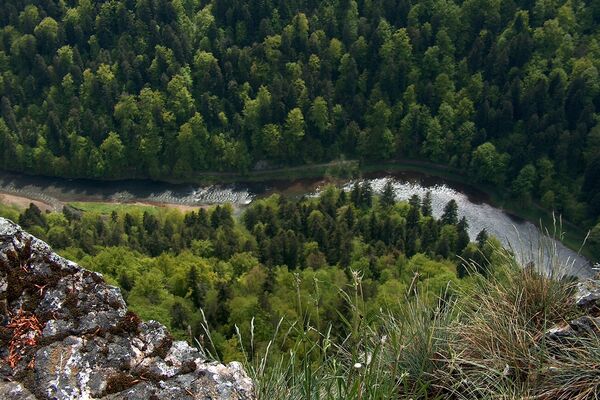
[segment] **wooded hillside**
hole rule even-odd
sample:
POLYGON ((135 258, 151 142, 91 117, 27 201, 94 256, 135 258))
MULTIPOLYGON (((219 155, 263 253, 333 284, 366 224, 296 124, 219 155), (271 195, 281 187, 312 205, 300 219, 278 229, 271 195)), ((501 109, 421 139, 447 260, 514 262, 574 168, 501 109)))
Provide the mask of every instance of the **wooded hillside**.
POLYGON ((248 171, 262 160, 273 166, 295 165, 346 157, 374 161, 393 158, 421 158, 458 167, 479 182, 499 186, 527 204, 532 198, 586 226, 595 226, 600 210, 600 127, 597 122, 600 87, 599 2, 590 0, 383 0, 275 1, 121 0, 101 1, 79 0, 4 0, 0 9, 0 165, 3 169, 72 177, 190 177, 196 171, 248 171))

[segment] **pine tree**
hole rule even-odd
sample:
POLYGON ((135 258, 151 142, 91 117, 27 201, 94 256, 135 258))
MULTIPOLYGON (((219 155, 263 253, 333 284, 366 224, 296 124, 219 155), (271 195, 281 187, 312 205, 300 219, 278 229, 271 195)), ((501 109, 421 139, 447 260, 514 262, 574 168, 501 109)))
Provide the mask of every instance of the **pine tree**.
POLYGON ((361 208, 365 208, 367 209, 371 207, 372 205, 372 197, 373 193, 371 185, 369 181, 365 181, 361 186, 361 193, 360 200, 361 208))
POLYGON ((382 194, 380 201, 381 205, 384 209, 387 209, 391 207, 395 204, 395 195, 393 186, 391 180, 388 180, 385 185, 382 194))
POLYGON ((442 223, 445 225, 456 225, 458 222, 458 206, 454 198, 448 202, 444 208, 444 212, 441 218, 442 223))
POLYGON ((187 281, 188 286, 190 290, 190 296, 193 303, 196 308, 201 308, 206 294, 206 289, 200 281, 198 276, 197 269, 195 265, 193 265, 188 272, 187 281))
POLYGON ((424 196, 423 199, 422 203, 421 212, 423 216, 432 216, 432 196, 431 191, 427 191, 424 196))
POLYGON ((470 238, 468 232, 468 223, 464 215, 460 220, 457 225, 458 236, 458 240, 457 240, 455 252, 458 253, 462 252, 470 242, 470 238))
POLYGON ((488 234, 486 229, 484 227, 478 234, 476 238, 476 241, 480 250, 484 246, 489 238, 489 234, 488 234))

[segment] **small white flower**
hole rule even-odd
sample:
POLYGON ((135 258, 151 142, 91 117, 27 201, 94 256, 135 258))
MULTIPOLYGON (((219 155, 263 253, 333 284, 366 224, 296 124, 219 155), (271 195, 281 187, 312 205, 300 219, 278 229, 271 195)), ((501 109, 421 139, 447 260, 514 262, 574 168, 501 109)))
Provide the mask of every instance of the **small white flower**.
POLYGON ((354 364, 354 368, 358 369, 362 368, 362 364, 357 362, 357 363, 354 364))

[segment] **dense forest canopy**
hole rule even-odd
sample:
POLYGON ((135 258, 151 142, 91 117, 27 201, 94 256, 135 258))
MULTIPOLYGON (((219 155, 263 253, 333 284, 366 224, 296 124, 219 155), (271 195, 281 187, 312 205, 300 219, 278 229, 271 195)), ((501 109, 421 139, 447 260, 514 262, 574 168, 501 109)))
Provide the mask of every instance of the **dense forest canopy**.
POLYGON ((526 203, 533 199, 549 210, 557 210, 574 221, 593 228, 600 213, 600 129, 597 112, 600 101, 600 3, 593 0, 347 0, 310 1, 164 0, 3 0, 0 11, 0 165, 3 169, 72 177, 112 178, 117 177, 192 178, 197 171, 249 171, 257 165, 283 166, 329 160, 344 156, 373 162, 393 158, 420 158, 462 169, 476 181, 500 187, 526 203))
MULTIPOLYGON (((111 283, 120 286, 130 307, 144 319, 156 319, 170 327, 178 336, 191 340, 206 335, 202 325, 205 317, 213 330, 215 351, 227 360, 242 359, 236 335, 236 327, 243 330, 246 349, 252 335, 258 348, 264 349, 276 331, 281 317, 285 319, 285 330, 297 323, 322 328, 333 327, 332 339, 342 339, 352 331, 346 324, 354 317, 350 300, 360 284, 361 312, 366 316, 365 323, 378 325, 378 310, 397 310, 404 302, 419 296, 428 307, 433 307, 440 298, 451 296, 457 288, 469 282, 472 273, 488 274, 498 263, 496 252, 501 245, 483 230, 471 243, 466 219, 459 219, 456 201, 449 201, 440 220, 431 216, 431 196, 414 197, 408 202, 395 203, 390 184, 380 198, 373 197, 369 184, 357 185, 349 194, 331 187, 318 198, 293 201, 279 195, 255 202, 236 220, 229 205, 185 213, 151 207, 105 213, 85 211, 66 206, 62 212, 44 213, 33 205, 21 212, 0 208, 0 214, 18 221, 25 229, 48 242, 62 254, 88 268, 102 273, 111 283), (253 336, 249 331, 251 323, 255 330, 253 336)), ((280 350, 289 351, 289 342, 283 341, 280 350)))

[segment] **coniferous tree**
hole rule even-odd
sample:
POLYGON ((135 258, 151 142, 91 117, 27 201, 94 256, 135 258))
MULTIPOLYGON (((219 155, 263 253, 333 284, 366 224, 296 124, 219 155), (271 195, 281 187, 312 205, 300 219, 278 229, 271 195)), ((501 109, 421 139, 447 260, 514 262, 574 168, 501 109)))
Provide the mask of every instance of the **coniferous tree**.
POLYGON ((395 202, 395 195, 393 185, 391 181, 392 180, 388 180, 385 185, 380 200, 382 207, 387 209, 388 208, 393 206, 395 202))
POLYGON ((455 248, 456 253, 461 253, 466 247, 470 242, 470 238, 468 232, 468 223, 464 215, 460 220, 457 225, 457 230, 458 236, 457 240, 456 249, 455 248))
POLYGON ((446 225, 456 225, 458 222, 458 207, 457 202, 452 198, 444 207, 444 211, 441 218, 441 222, 446 225))
POLYGON ((199 171, 247 173, 253 166, 286 167, 333 161, 342 158, 377 161, 389 158, 416 158, 449 166, 454 173, 468 175, 481 186, 493 185, 512 194, 527 207, 534 201, 587 229, 596 226, 600 214, 599 169, 600 130, 594 60, 594 25, 590 22, 599 12, 593 1, 562 5, 558 11, 547 5, 518 0, 503 8, 491 3, 479 8, 473 1, 428 4, 425 8, 420 2, 366 2, 346 1, 324 6, 314 2, 293 2, 284 6, 261 1, 242 7, 230 2, 185 2, 184 7, 168 1, 138 4, 121 0, 60 6, 48 1, 29 4, 15 0, 5 0, 0 17, 0 167, 25 173, 88 178, 139 178, 193 180, 199 171), (491 9, 485 18, 474 10, 491 9), (160 33, 146 29, 158 25, 160 33))
POLYGON ((427 191, 424 196, 423 199, 421 208, 421 212, 423 216, 432 216, 432 198, 431 191, 427 191))

